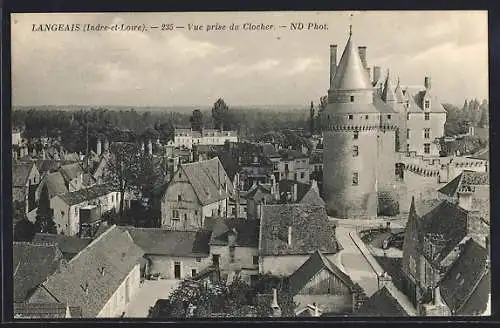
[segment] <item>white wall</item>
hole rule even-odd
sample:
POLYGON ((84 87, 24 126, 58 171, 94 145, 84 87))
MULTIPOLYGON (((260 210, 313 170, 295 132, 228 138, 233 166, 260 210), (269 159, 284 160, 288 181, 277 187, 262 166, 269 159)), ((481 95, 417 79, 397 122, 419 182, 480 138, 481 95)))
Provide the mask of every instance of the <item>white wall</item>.
POLYGON ((177 257, 165 255, 147 255, 147 257, 151 259, 151 266, 149 270, 151 274, 159 273, 161 278, 168 279, 175 279, 174 270, 175 262, 180 262, 181 266, 181 279, 191 277, 192 269, 196 269, 197 273, 201 271, 211 265, 211 257, 177 257))

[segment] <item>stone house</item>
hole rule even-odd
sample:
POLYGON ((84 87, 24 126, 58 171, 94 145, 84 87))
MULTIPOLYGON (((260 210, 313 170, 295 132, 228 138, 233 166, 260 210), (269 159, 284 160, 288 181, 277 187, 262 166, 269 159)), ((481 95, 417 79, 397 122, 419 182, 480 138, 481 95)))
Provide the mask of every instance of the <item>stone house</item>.
POLYGON ((291 180, 303 183, 308 184, 310 180, 309 156, 299 151, 287 149, 288 150, 279 150, 280 157, 278 162, 274 163, 274 167, 273 167, 275 175, 278 177, 277 181, 286 180, 291 180))
POLYGON ((329 220, 324 207, 304 204, 282 204, 278 205, 264 205, 261 210, 259 244, 259 272, 282 276, 289 276, 294 272, 315 252, 319 250, 331 261, 337 265, 340 265, 338 254, 341 249, 335 238, 335 227, 329 220))
POLYGON ((23 204, 26 214, 36 207, 36 201, 35 192, 36 188, 40 182, 40 173, 34 162, 17 162, 12 164, 12 186, 13 198, 12 196, 13 203, 18 202, 23 204))
POLYGON ((353 310, 355 296, 355 292, 354 284, 349 276, 345 272, 323 255, 321 251, 315 251, 288 279, 288 289, 299 309, 313 303, 324 313, 336 313, 340 314, 351 313, 353 310))
POLYGON ((201 229, 205 218, 211 216, 226 216, 229 197, 234 194, 234 190, 232 182, 223 167, 219 159, 216 157, 209 160, 191 163, 181 164, 179 168, 170 181, 162 198, 161 205, 161 224, 163 228, 178 230, 194 230, 201 229))
POLYGON ((135 245, 129 233, 113 226, 99 236, 67 263, 64 269, 51 275, 40 285, 29 299, 28 303, 49 303, 64 304, 70 307, 77 306, 81 308, 82 318, 113 318, 120 317, 139 289, 140 281, 140 261, 143 255, 143 251, 135 245))
POLYGON ((278 191, 277 189, 277 185, 255 183, 249 190, 241 195, 241 199, 242 198, 246 200, 247 208, 247 219, 257 219, 260 217, 259 208, 260 205, 271 204, 276 202, 277 195, 278 191))
POLYGON ((82 210, 92 210, 97 211, 99 219, 105 213, 112 210, 118 211, 120 202, 120 193, 113 190, 107 185, 96 185, 91 187, 63 194, 57 195, 50 200, 50 206, 54 214, 54 221, 56 224, 58 233, 71 236, 80 235, 82 224, 90 224, 95 222, 85 222, 86 218, 82 216, 82 210))
POLYGON ((390 285, 386 285, 374 293, 371 297, 366 300, 356 312, 355 315, 368 316, 376 316, 399 317, 407 317, 411 315, 412 311, 409 311, 405 306, 405 304, 400 302, 396 294, 395 296, 394 289, 390 285))
POLYGON ((144 257, 146 260, 146 266, 144 269, 144 275, 158 275, 163 279, 182 279, 194 277, 203 270, 211 265, 211 259, 209 256, 209 246, 210 232, 204 231, 178 231, 154 228, 121 227, 120 229, 128 232, 132 238, 133 242, 144 251, 144 257))

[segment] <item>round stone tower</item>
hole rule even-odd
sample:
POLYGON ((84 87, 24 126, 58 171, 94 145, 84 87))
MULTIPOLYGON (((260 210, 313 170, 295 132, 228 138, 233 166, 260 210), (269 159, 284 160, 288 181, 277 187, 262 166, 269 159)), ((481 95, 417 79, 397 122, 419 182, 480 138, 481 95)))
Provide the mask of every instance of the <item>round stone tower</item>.
MULTIPOLYGON (((361 58, 350 31, 349 38, 337 67, 335 58, 331 58, 331 65, 336 65, 330 69, 330 87, 328 91, 328 105, 322 113, 322 126, 324 142, 323 169, 323 181, 328 215, 340 218, 372 218, 377 216, 379 190, 384 189, 384 184, 390 184, 394 177, 395 141, 395 129, 396 113, 383 102, 378 95, 374 95, 374 90, 371 84, 367 68, 364 63, 367 58, 361 58)), ((336 46, 331 46, 331 57, 336 55, 336 46)))

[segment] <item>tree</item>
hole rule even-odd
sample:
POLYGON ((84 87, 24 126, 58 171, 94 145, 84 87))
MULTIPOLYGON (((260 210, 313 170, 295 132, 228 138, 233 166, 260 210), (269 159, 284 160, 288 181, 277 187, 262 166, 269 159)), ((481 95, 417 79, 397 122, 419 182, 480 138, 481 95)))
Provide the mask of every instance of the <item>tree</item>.
POLYGON ((219 98, 214 104, 212 110, 212 116, 214 120, 214 123, 215 129, 219 129, 221 130, 230 128, 229 126, 228 128, 229 118, 229 108, 222 98, 219 98))
POLYGON ((56 234, 57 232, 57 228, 53 219, 53 212, 50 206, 50 200, 46 184, 44 184, 41 191, 40 195, 39 204, 36 213, 35 227, 37 232, 56 234))
POLYGON ((194 131, 199 131, 201 134, 203 127, 203 116, 200 110, 198 109, 194 110, 190 118, 191 129, 194 131))
POLYGON ((157 125, 155 128, 159 133, 160 140, 164 143, 169 143, 167 142, 174 139, 174 132, 175 130, 173 124, 169 121, 157 125))
POLYGON ((28 242, 32 240, 36 232, 36 228, 34 224, 25 218, 23 218, 15 224, 14 231, 14 241, 24 241, 28 242))
POLYGON ((488 103, 486 99, 484 99, 480 107, 480 111, 481 115, 479 121, 478 126, 483 128, 489 126, 489 107, 488 103))

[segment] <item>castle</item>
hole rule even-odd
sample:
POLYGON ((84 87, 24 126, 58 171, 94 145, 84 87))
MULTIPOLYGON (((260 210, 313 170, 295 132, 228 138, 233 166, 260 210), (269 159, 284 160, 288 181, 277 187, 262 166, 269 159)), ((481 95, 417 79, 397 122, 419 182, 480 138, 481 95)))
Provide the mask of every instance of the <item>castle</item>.
POLYGON ((389 70, 385 76, 381 76, 380 67, 373 67, 373 79, 371 80, 366 58, 366 46, 355 46, 351 27, 348 40, 340 60, 337 65, 337 45, 330 45, 330 84, 328 92, 328 104, 321 114, 322 130, 324 143, 323 164, 323 175, 324 193, 328 214, 338 218, 373 218, 381 214, 382 203, 397 203, 403 212, 408 210, 412 196, 423 198, 431 198, 440 184, 448 182, 465 169, 486 172, 486 161, 463 157, 439 157, 439 144, 436 139, 444 136, 444 126, 447 113, 432 90, 431 78, 426 75, 423 87, 414 90, 409 87, 403 87, 398 80, 395 88, 391 82, 389 70))

